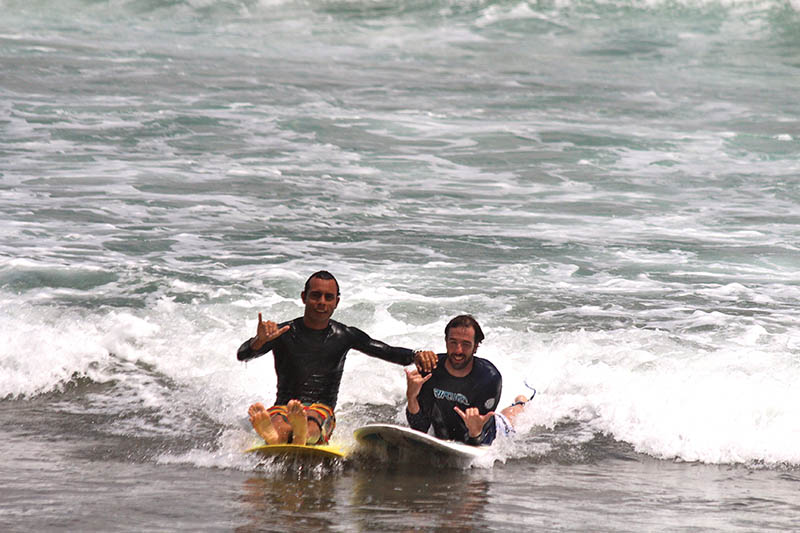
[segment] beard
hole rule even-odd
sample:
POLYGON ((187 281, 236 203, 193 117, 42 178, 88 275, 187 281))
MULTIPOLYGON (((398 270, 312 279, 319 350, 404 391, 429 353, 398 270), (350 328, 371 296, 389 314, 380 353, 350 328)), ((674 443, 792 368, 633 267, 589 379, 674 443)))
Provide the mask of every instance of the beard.
POLYGON ((464 354, 460 356, 456 359, 453 355, 448 354, 448 357, 450 365, 454 370, 461 370, 465 368, 469 365, 473 358, 473 356, 464 354))

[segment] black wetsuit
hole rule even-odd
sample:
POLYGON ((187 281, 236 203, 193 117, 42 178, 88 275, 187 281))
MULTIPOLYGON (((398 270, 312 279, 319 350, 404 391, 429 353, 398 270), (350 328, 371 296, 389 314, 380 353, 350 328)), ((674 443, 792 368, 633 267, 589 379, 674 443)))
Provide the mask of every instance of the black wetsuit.
POLYGON ((380 341, 371 339, 365 332, 332 320, 324 330, 310 329, 303 324, 303 317, 279 324, 279 329, 288 324, 291 329, 254 352, 250 346, 251 339, 244 342, 238 350, 237 358, 241 361, 247 361, 273 350, 277 380, 277 397, 274 405, 286 405, 290 399, 296 399, 304 403, 323 403, 335 409, 347 352, 352 348, 371 356, 402 365, 413 363, 414 352, 409 349, 390 346, 380 341))
POLYGON ((496 436, 495 418, 491 417, 484 426, 481 434, 476 438, 471 438, 463 420, 454 409, 456 405, 463 411, 470 407, 476 407, 482 415, 497 408, 501 393, 502 381, 500 373, 492 363, 485 359, 474 357, 473 369, 466 377, 453 377, 445 368, 446 354, 438 354, 439 359, 437 367, 433 370, 433 377, 423 384, 418 399, 420 410, 417 414, 412 414, 406 409, 407 422, 413 428, 426 433, 433 424, 434 434, 439 438, 464 442, 470 444, 490 444, 496 436))

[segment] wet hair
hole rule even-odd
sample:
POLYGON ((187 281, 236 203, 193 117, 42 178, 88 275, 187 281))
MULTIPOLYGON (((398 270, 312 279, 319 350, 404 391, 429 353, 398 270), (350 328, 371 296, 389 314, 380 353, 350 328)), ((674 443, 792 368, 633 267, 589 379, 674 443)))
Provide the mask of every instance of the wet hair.
POLYGON ((315 278, 326 280, 332 280, 336 283, 337 295, 338 296, 340 295, 339 286, 338 282, 332 274, 325 270, 321 270, 314 273, 309 277, 305 284, 304 293, 307 293, 309 289, 311 280, 315 278))
POLYGON ((450 320, 450 321, 445 328, 445 337, 447 338, 450 328, 470 327, 473 329, 475 346, 477 347, 485 338, 480 326, 475 318, 470 315, 460 315, 450 320))

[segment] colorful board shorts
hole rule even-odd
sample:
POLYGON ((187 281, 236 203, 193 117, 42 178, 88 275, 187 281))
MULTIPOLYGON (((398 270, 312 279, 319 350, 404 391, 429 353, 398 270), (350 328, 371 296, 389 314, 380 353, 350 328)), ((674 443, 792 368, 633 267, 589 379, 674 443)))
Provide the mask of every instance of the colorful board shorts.
MULTIPOLYGON (((307 418, 317 424, 320 429, 320 438, 314 442, 308 441, 307 444, 326 444, 336 425, 335 418, 333 411, 329 406, 319 403, 312 404, 303 404, 305 413, 307 418)), ((266 410, 270 416, 281 416, 288 424, 288 410, 286 405, 275 405, 266 410)))

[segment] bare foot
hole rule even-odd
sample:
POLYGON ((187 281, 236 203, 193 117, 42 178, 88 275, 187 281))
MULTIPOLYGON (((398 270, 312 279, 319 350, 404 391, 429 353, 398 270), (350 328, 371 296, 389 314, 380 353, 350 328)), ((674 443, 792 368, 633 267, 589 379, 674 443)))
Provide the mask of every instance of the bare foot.
POLYGON ((251 424, 258 435, 262 437, 267 444, 277 444, 279 440, 279 437, 277 432, 272 424, 269 414, 263 404, 259 403, 254 403, 248 410, 251 424))
POLYGON ((290 400, 287 405, 287 415, 288 421, 292 429, 292 444, 298 444, 305 445, 308 437, 308 422, 303 405, 297 400, 290 400))

